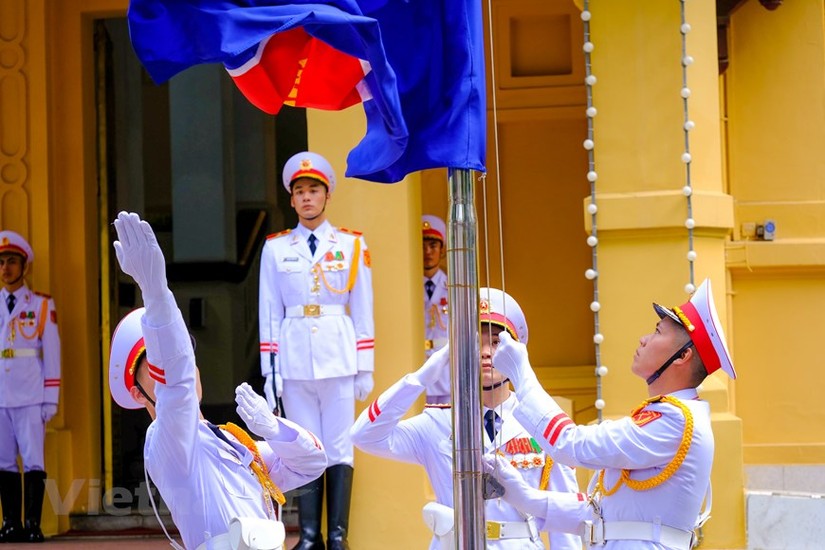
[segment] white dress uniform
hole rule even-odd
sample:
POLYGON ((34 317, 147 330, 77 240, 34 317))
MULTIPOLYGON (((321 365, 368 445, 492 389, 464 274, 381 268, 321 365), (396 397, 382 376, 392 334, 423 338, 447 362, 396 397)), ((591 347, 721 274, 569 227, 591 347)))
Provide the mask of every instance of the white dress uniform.
POLYGON ((25 284, 14 292, 16 304, 10 313, 6 306, 9 293, 5 288, 0 291, 0 340, 0 446, 0 470, 18 472, 17 453, 21 455, 25 471, 44 470, 44 448, 45 426, 41 416, 41 404, 46 403, 58 404, 60 384, 60 343, 54 302, 49 296, 33 292, 25 284))
MULTIPOLYGON (((644 549, 689 548, 691 534, 699 519, 703 501, 708 493, 714 446, 708 403, 699 399, 695 389, 682 390, 669 395, 673 402, 658 401, 646 405, 632 416, 595 425, 577 426, 548 395, 536 388, 523 397, 514 415, 554 459, 566 464, 604 471, 599 505, 606 530, 605 538, 610 539, 610 533, 632 528, 650 529, 650 540, 609 540, 604 547, 611 549, 644 549), (683 460, 672 473, 662 474, 688 441, 689 446, 683 460), (629 470, 630 480, 652 480, 640 487, 619 481, 623 470, 629 470), (688 416, 692 420, 693 434, 683 442, 688 416), (644 499, 636 492, 645 486, 644 499), (638 522, 638 527, 627 527, 629 522, 638 522), (660 533, 658 543, 654 530, 660 533)), ((549 513, 544 530, 574 529, 579 518, 557 518, 554 523, 553 513, 549 513)), ((597 474, 591 483, 590 494, 596 490, 597 474)))
POLYGON ((276 352, 277 368, 284 380, 283 401, 285 414, 320 437, 327 451, 330 465, 353 463, 353 448, 348 433, 354 419, 354 379, 357 372, 372 372, 374 368, 374 330, 371 262, 366 243, 360 233, 335 227, 326 221, 312 232, 300 223, 295 229, 270 236, 264 246, 261 259, 259 305, 261 364, 263 376, 271 375, 270 352, 276 352), (314 256, 307 242, 311 232, 318 240, 314 256))
MULTIPOLYGON (((273 519, 261 485, 250 468, 254 454, 229 433, 220 430, 220 438, 207 423, 201 419, 196 387, 195 361, 189 334, 177 309, 173 322, 166 326, 149 327, 144 316, 142 324, 150 375, 155 379, 156 408, 157 416, 147 431, 144 454, 146 468, 167 504, 186 548, 193 549, 212 538, 226 533, 231 519, 238 517, 273 519)), ((326 466, 326 457, 322 447, 312 434, 290 421, 278 419, 281 424, 278 439, 256 443, 273 482, 284 492, 301 486, 322 474, 326 466)))
MULTIPOLYGON (((358 448, 371 454, 423 466, 427 472, 438 503, 453 507, 453 470, 452 413, 450 407, 428 407, 420 414, 405 420, 401 420, 425 389, 412 375, 407 375, 387 390, 361 414, 352 429, 352 438, 358 448)), ((530 485, 539 487, 546 457, 537 445, 530 444, 529 435, 512 415, 517 399, 512 393, 502 406, 494 410, 502 416, 501 430, 493 443, 484 432, 484 451, 490 452, 497 448, 509 460, 518 462, 519 470, 530 485), (528 453, 518 452, 525 446, 529 445, 531 449, 528 453)), ((485 512, 487 522, 503 526, 502 532, 518 528, 524 535, 517 538, 488 539, 487 548, 513 550, 544 548, 534 521, 530 520, 502 499, 486 501, 485 512)), ((572 469, 558 465, 551 465, 549 488, 558 491, 578 492, 576 480, 572 469)), ((581 539, 571 534, 552 533, 550 537, 552 550, 581 550, 581 539)), ((431 550, 439 548, 435 537, 430 546, 431 550)))
MULTIPOLYGON (((447 275, 440 268, 432 278, 424 277, 425 289, 427 281, 433 281, 433 293, 430 298, 425 290, 424 295, 425 339, 425 353, 428 358, 435 351, 443 347, 448 343, 449 331, 447 275)), ((426 388, 427 403, 450 403, 450 375, 448 370, 441 378, 426 388)))

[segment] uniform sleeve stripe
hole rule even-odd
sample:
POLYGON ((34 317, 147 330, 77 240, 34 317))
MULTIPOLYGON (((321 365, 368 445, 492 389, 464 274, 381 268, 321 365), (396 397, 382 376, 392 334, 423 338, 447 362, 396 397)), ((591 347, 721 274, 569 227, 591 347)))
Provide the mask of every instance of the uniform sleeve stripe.
POLYGON ((278 352, 278 344, 276 343, 261 342, 260 345, 260 351, 263 352, 278 352))
POLYGON ((60 386, 60 382, 59 380, 53 381, 46 380, 45 382, 44 380, 44 387, 58 387, 60 386))
POLYGON ((374 349, 374 343, 372 342, 368 342, 363 343, 359 342, 356 347, 357 350, 363 350, 374 349))
POLYGON ((157 374, 154 372, 150 370, 149 373, 150 377, 156 381, 157 382, 162 384, 166 384, 166 380, 164 375, 157 374))
POLYGON ((381 413, 377 399, 369 406, 369 417, 371 422, 374 422, 381 413))
POLYGON ((577 497, 579 501, 583 502, 587 500, 586 495, 582 493, 577 493, 577 497))
POLYGON ((564 413, 560 413, 551 419, 546 428, 542 436, 552 445, 555 445, 556 440, 563 430, 566 427, 573 424, 572 420, 564 413))

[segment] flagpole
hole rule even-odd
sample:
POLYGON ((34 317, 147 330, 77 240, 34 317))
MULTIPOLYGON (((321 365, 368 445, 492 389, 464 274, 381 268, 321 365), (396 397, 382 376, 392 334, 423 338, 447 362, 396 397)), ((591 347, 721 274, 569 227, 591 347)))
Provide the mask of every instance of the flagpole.
POLYGON ((449 168, 448 173, 449 197, 448 235, 448 292, 450 308, 449 326, 452 385, 453 441, 453 492, 456 548, 463 550, 480 550, 486 547, 486 535, 481 476, 482 472, 482 453, 480 367, 477 257, 476 253, 477 223, 474 199, 473 175, 471 170, 449 168))

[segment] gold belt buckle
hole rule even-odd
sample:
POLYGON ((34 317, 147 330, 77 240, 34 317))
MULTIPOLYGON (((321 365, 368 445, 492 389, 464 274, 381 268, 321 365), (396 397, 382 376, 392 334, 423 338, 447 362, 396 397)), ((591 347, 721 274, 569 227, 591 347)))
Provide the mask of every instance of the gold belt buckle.
POLYGON ((487 540, 496 540, 500 539, 501 533, 501 525, 499 522, 491 521, 486 521, 486 536, 487 540))
POLYGON ((14 349, 12 348, 7 348, 2 350, 2 357, 5 358, 14 358, 14 349))
POLYGON ((430 339, 426 339, 424 342, 424 350, 427 351, 432 350, 434 346, 433 342, 434 341, 430 339))
POLYGON ((305 317, 317 317, 321 315, 321 306, 317 304, 312 304, 308 305, 303 305, 303 312, 305 317))

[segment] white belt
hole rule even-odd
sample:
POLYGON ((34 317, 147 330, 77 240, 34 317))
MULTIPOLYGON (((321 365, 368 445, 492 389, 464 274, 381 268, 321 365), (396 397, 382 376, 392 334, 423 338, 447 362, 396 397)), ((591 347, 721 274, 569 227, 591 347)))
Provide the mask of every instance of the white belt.
POLYGON ((586 524, 585 542, 589 542, 590 547, 602 545, 608 541, 617 540, 637 540, 658 543, 675 550, 690 550, 693 544, 694 536, 693 532, 662 525, 647 522, 629 521, 597 522, 586 524))
POLYGON ((0 357, 4 358, 27 357, 41 357, 41 350, 34 348, 21 348, 17 349, 11 348, 7 348, 0 351, 0 357))
POLYGON ((433 339, 425 339, 424 343, 424 347, 425 351, 436 350, 441 348, 445 346, 448 342, 448 338, 437 338, 433 339))
POLYGON ((518 522, 514 521, 505 522, 493 521, 486 521, 486 526, 487 540, 515 539, 524 538, 534 539, 538 533, 531 517, 531 520, 518 522))
POLYGON ((285 310, 285 316, 289 318, 300 317, 314 317, 334 315, 346 315, 346 306, 341 304, 327 305, 309 304, 307 305, 301 305, 286 307, 285 310))

